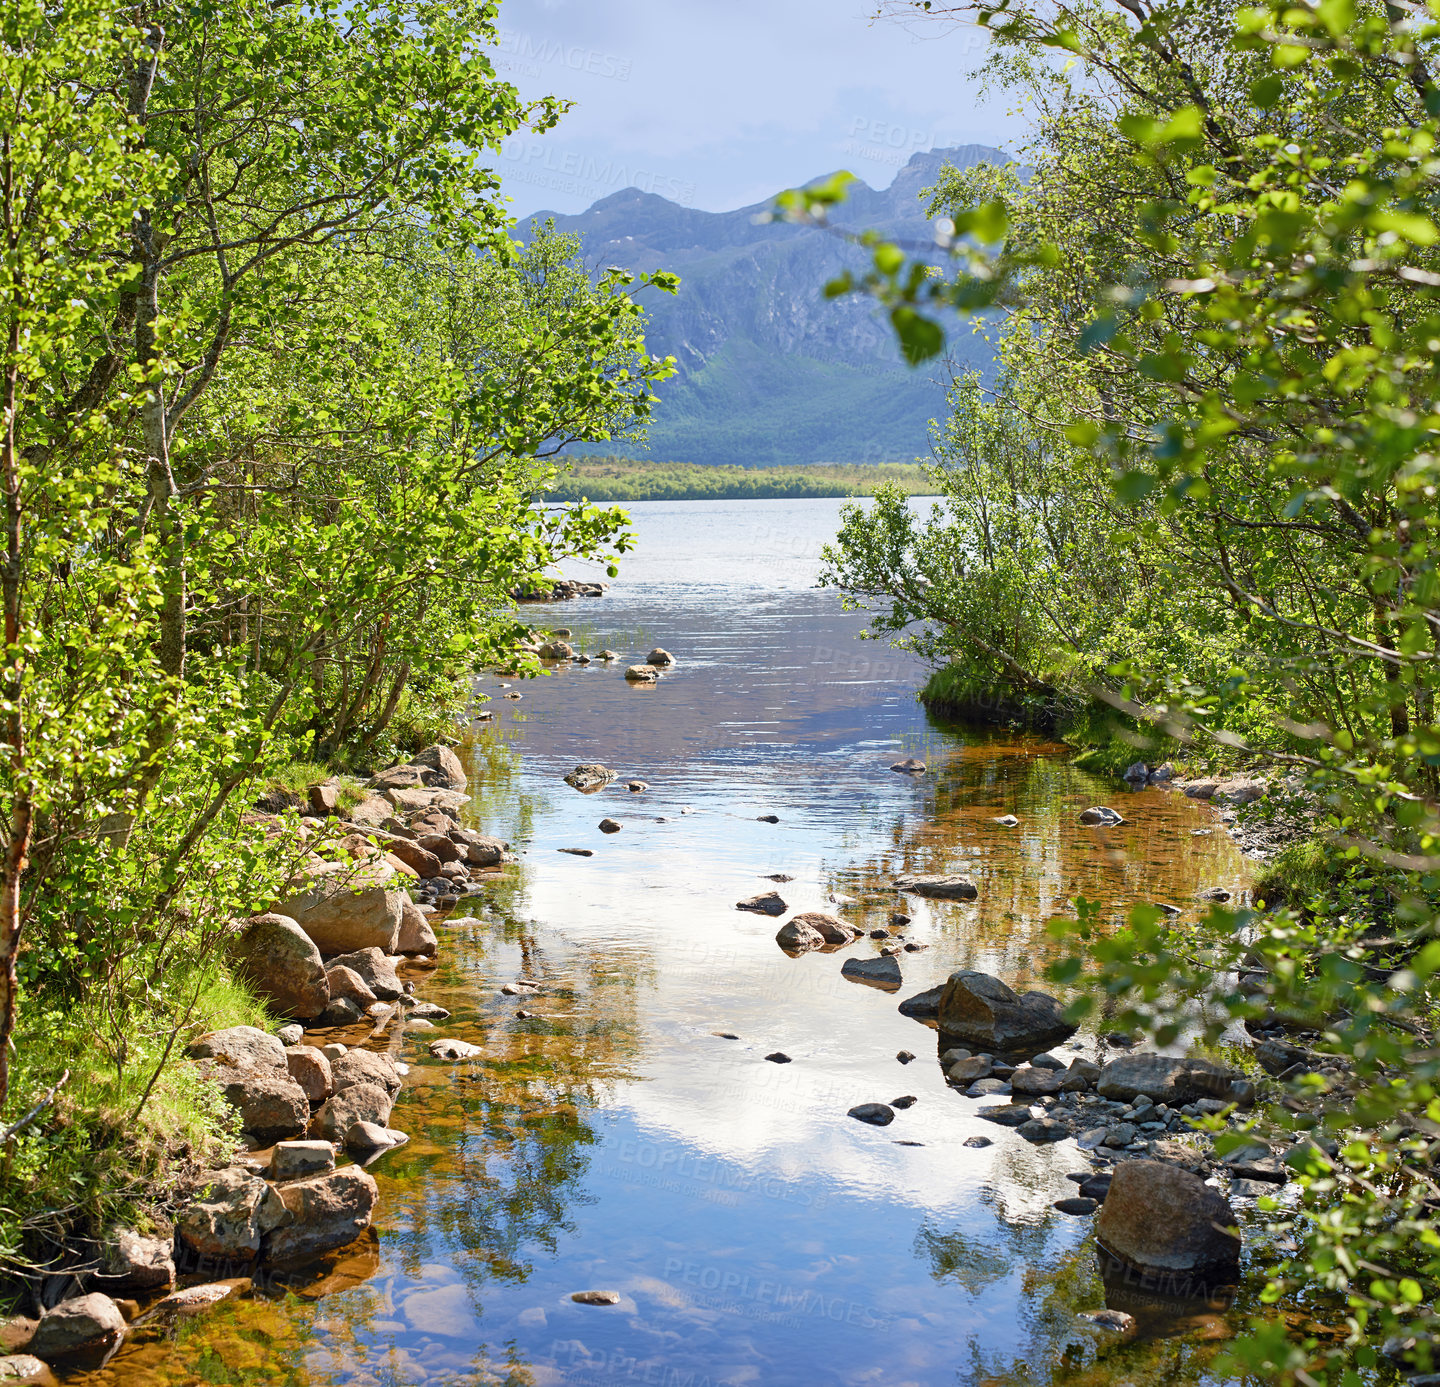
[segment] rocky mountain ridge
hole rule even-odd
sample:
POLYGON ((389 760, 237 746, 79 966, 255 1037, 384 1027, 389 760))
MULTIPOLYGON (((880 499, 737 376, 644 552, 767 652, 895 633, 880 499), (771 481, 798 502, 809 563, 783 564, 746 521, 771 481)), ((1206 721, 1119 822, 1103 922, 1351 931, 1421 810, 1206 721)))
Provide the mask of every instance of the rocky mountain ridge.
MULTIPOLYGON (((862 269, 868 257, 840 232, 768 221, 769 201, 718 214, 690 208, 630 187, 571 217, 540 212, 530 224, 552 220, 557 230, 581 235, 586 261, 599 269, 613 264, 635 271, 671 270, 682 278, 678 296, 648 296, 650 350, 677 358, 678 376, 664 385, 648 447, 598 445, 592 450, 665 460, 757 466, 810 462, 908 461, 927 451, 927 423, 942 411, 947 373, 941 362, 912 370, 904 365, 883 314, 861 295, 827 301, 823 285, 847 267, 862 269)), ((1009 159, 1001 150, 971 145, 914 154, 883 191, 858 182, 833 220, 848 230, 875 229, 915 246, 933 245, 933 231, 920 196, 947 162, 963 167, 1009 159)), ((983 338, 956 333, 956 360, 964 368, 986 369, 991 355, 983 338)))

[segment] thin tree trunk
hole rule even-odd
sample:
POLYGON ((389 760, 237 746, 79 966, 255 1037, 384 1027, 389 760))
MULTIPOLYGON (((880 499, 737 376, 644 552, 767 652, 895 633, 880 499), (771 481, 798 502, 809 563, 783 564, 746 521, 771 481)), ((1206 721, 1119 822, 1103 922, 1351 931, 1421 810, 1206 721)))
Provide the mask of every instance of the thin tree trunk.
MULTIPOLYGON (((4 492, 5 520, 5 557, 0 583, 6 649, 0 683, 5 704, 4 722, 12 793, 9 832, 0 887, 0 1110, 9 1093, 11 1048, 18 1015, 18 984, 17 969, 21 931, 21 899, 33 826, 33 804, 26 785, 26 743, 22 700, 24 661, 20 646, 22 607, 22 495, 16 432, 18 402, 20 327, 18 313, 12 308, 8 327, 3 409, 3 439, 0 443, 0 483, 4 492)), ((12 221, 13 195, 9 132, 5 133, 0 150, 4 171, 5 230, 12 260, 17 231, 12 221)))

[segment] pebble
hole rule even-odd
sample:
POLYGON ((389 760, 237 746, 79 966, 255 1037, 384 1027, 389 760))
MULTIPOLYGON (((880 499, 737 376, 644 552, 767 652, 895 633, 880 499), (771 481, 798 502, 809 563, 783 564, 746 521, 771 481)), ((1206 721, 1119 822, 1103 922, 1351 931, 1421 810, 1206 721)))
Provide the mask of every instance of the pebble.
POLYGON ((600 831, 608 834, 612 834, 621 831, 622 825, 617 821, 612 818, 607 818, 601 820, 599 824, 600 831))
POLYGON ((767 1061, 779 1064, 787 1064, 792 1062, 791 1057, 782 1052, 777 1051, 765 1056, 767 1061))
POLYGON ((902 1050, 896 1053, 896 1058, 900 1063, 905 1064, 912 1062, 915 1058, 914 1054, 906 1050, 902 1050))
POLYGON ((987 1147, 993 1144, 992 1139, 982 1136, 973 1136, 964 1140, 962 1145, 968 1148, 979 1149, 987 1147))
POLYGON ((558 849, 559 852, 582 857, 591 857, 594 855, 593 850, 584 848, 575 848, 563 847, 558 849))
POLYGON ((771 814, 757 816, 757 821, 772 824, 778 824, 779 820, 778 816, 771 814))
POLYGON ((571 1300, 579 1304, 598 1306, 606 1306, 618 1304, 621 1298, 617 1292, 602 1290, 588 1290, 572 1293, 571 1300))
POLYGON ((1099 1311, 1082 1312, 1080 1317, 1089 1321, 1100 1327, 1118 1332, 1127 1332, 1135 1327, 1135 1319, 1126 1312, 1107 1308, 1099 1311))
POLYGON ((912 1095, 909 1095, 891 1100, 890 1106, 895 1109, 904 1110, 910 1108, 918 1101, 916 1097, 912 1095))
POLYGON ((718 1032, 719 1031, 710 1033, 714 1036, 728 1040, 739 1040, 740 1038, 736 1033, 718 1032))
POLYGON ((1093 1213, 1100 1206, 1097 1200, 1078 1196, 1060 1199, 1054 1202, 1052 1206, 1058 1211, 1070 1215, 1081 1216, 1093 1213))

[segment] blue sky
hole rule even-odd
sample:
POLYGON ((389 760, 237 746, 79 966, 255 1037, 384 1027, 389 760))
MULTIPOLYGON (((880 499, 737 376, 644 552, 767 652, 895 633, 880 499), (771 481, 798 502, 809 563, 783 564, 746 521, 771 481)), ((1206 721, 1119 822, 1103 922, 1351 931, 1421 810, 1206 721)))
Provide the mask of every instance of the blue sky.
POLYGON ((543 136, 520 136, 507 143, 497 164, 517 217, 543 210, 573 213, 630 184, 691 206, 718 211, 745 205, 841 166, 882 188, 914 151, 971 142, 1013 148, 1023 124, 1004 94, 983 98, 970 73, 983 57, 985 37, 975 29, 873 18, 875 3, 862 0, 502 0, 497 69, 527 96, 557 94, 577 104, 557 129, 543 136))

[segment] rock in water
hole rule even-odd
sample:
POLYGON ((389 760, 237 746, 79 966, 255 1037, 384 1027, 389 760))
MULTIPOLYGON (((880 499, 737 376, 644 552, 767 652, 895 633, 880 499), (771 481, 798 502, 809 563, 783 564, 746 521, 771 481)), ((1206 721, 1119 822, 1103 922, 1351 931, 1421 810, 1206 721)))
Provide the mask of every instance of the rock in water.
POLYGON ((1199 1176, 1174 1165, 1144 1160, 1124 1161, 1116 1167, 1096 1225, 1096 1239, 1103 1251, 1127 1266, 1149 1273, 1224 1273, 1236 1267, 1242 1243, 1229 1202, 1218 1190, 1206 1185, 1199 1176))
POLYGON ((626 668, 625 679, 629 682, 640 684, 652 684, 658 681, 659 671, 654 666, 647 664, 638 664, 626 668))
POLYGON ((656 647, 650 651, 646 658, 646 663, 652 666, 666 666, 674 663, 674 658, 669 652, 660 647, 656 647))
POLYGON ((602 788, 616 778, 617 773, 598 763, 584 763, 576 766, 573 771, 564 777, 565 783, 583 793, 590 793, 602 788))
POLYGON ((848 1110, 848 1116, 871 1125, 885 1126, 894 1121, 895 1113, 889 1105, 881 1103, 864 1103, 848 1110))
POLYGON ((125 1333, 126 1324, 120 1309, 108 1295, 93 1293, 63 1301, 47 1312, 41 1320, 29 1346, 34 1355, 47 1360, 104 1349, 115 1345, 125 1333))
POLYGON ((250 983, 255 993, 280 1015, 308 1019, 319 1016, 330 1002, 329 989, 319 949, 293 918, 273 912, 259 915, 248 920, 231 948, 236 971, 250 983))
POLYGON ((1013 1104, 992 1106, 980 1110, 977 1115, 983 1119, 1002 1126, 1018 1128, 1034 1119, 1029 1104, 1013 1104))
POLYGON ((814 928, 805 922, 803 917, 797 916, 783 925, 776 934, 776 942, 785 952, 795 955, 822 947, 825 942, 824 937, 814 928))
POLYGON ((621 1299, 617 1292, 605 1290, 587 1290, 572 1293, 571 1300, 579 1304, 594 1306, 607 1306, 619 1304, 621 1299))
POLYGON ((328 1171, 335 1169, 335 1148, 330 1142, 316 1140, 278 1142, 273 1150, 268 1170, 269 1178, 279 1181, 328 1171))
POLYGON ((1122 824, 1126 821, 1118 812, 1111 808, 1102 806, 1088 808, 1082 811, 1079 817, 1081 823, 1088 826, 1114 826, 1122 824))
POLYGON ((944 991, 944 985, 939 985, 902 1001, 897 1008, 901 1014, 920 1021, 937 1020, 940 1001, 944 991))
POLYGON ((431 1042, 429 1048, 432 1055, 443 1060, 459 1061, 477 1057, 484 1052, 481 1047, 454 1038, 446 1038, 431 1042))
POLYGON ((1019 1053, 1031 1052, 1073 1035, 1078 1027, 1066 1021, 1060 1003, 1050 995, 1034 991, 1020 996, 997 978, 970 969, 952 973, 942 992, 938 1010, 939 1029, 945 1036, 979 1046, 990 1052, 1019 1053))
POLYGON ((839 945, 851 943, 862 934, 860 929, 832 915, 822 912, 807 912, 795 915, 791 924, 803 924, 818 933, 826 944, 839 945))
POLYGON ((424 914, 411 902, 405 901, 402 908, 402 920, 396 950, 402 954, 432 957, 438 953, 438 941, 424 914))
POLYGON ((378 1187, 373 1177, 354 1165, 292 1180, 276 1188, 290 1220, 267 1236, 265 1253, 275 1261, 295 1260, 345 1246, 369 1227, 378 1196, 378 1187))
POLYGON ((176 1224, 179 1241, 188 1252, 203 1261, 220 1262, 249 1261, 259 1253, 261 1236, 285 1220, 285 1210, 274 1190, 263 1180, 235 1166, 215 1173, 193 1201, 178 1211, 176 1224))
POLYGON ((1012 814, 1005 814, 993 818, 992 822, 1004 827, 1013 827, 1018 826, 1019 821, 1017 817, 1012 814))
POLYGON ((893 772, 915 775, 924 774, 927 769, 926 762, 915 758, 907 758, 891 765, 889 769, 893 772))
POLYGON ((928 898, 954 900, 975 900, 979 894, 971 878, 957 874, 939 874, 935 875, 908 875, 897 878, 894 883, 896 888, 905 892, 928 898))
POLYGON ((376 999, 383 1001, 392 1001, 404 994, 393 959, 374 946, 334 957, 331 961, 331 970, 342 967, 348 968, 360 977, 376 999))
POLYGON ((735 908, 740 910, 768 915, 773 917, 783 914, 788 907, 777 892, 769 891, 737 902, 735 908))
POLYGON ((601 820, 599 824, 599 830, 607 834, 613 834, 621 831, 622 825, 617 821, 612 818, 607 818, 601 820))
POLYGON ((1140 1096, 1172 1106, 1182 1106, 1206 1097, 1228 1099, 1231 1082, 1242 1076, 1219 1065, 1202 1059, 1175 1058, 1151 1054, 1131 1054, 1112 1060, 1101 1069, 1096 1086, 1100 1096, 1112 1100, 1129 1102, 1140 1096))
POLYGON ((893 956, 882 956, 870 958, 852 958, 845 961, 841 975, 854 981, 876 986, 886 991, 898 990, 903 981, 899 964, 893 956))

